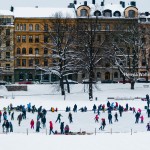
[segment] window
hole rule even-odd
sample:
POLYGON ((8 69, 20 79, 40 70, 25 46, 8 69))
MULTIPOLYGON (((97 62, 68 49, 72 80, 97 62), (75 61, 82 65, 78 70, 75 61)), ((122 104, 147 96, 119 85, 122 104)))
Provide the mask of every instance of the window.
POLYGON ((144 59, 142 59, 142 66, 146 66, 146 60, 144 59))
POLYGON ((23 25, 21 23, 20 28, 21 32, 23 29, 23 25))
POLYGON ((20 54, 21 52, 20 48, 17 48, 17 54, 20 54))
POLYGON ((101 35, 97 35, 97 41, 101 42, 101 35))
POLYGON ((140 18, 140 22, 146 22, 146 18, 140 18))
POLYGON ((48 24, 45 24, 44 27, 44 31, 48 31, 48 24))
POLYGON ((22 36, 22 42, 25 43, 26 41, 26 36, 22 36))
POLYGON ((39 49, 37 48, 35 48, 35 54, 39 54, 39 49))
POLYGON ((28 79, 31 80, 33 80, 33 76, 32 73, 29 73, 28 75, 28 79))
POLYGON ((21 36, 17 36, 17 41, 18 43, 21 42, 21 36))
POLYGON ((110 30, 110 25, 107 24, 105 30, 108 31, 110 30))
POLYGON ((114 74, 114 78, 118 78, 118 72, 115 72, 114 74))
POLYGON ((26 54, 26 48, 22 48, 22 54, 26 54))
POLYGON ((31 48, 29 48, 29 54, 33 54, 33 49, 31 48))
POLYGON ((19 24, 16 25, 16 30, 19 30, 19 24))
POLYGON ((33 25, 31 24, 29 24, 29 31, 33 31, 33 25))
POLYGON ((20 61, 20 59, 17 59, 17 66, 21 66, 20 61))
POLYGON ((97 72, 97 78, 101 78, 101 73, 99 72, 97 72))
POLYGON ((44 35, 44 43, 48 43, 48 36, 44 35))
POLYGON ((97 30, 99 30, 100 32, 101 28, 101 25, 99 25, 101 24, 97 25, 97 30))
POLYGON ((39 59, 35 59, 35 65, 39 65, 39 59))
POLYGON ((150 18, 147 18, 148 22, 150 22, 150 18))
POLYGON ((35 31, 39 31, 39 24, 36 24, 35 27, 35 31))
POLYGON ((23 30, 26 31, 26 24, 23 25, 23 30))
POLYGON ((97 11, 94 12, 94 16, 101 16, 101 12, 97 10, 97 11))
POLYGON ((81 11, 80 9, 80 16, 83 17, 87 16, 87 14, 88 14, 86 9, 82 9, 81 11))
POLYGON ((10 58, 10 52, 6 52, 6 58, 10 58))
POLYGON ((24 78, 24 74, 21 72, 19 75, 19 80, 23 80, 24 78))
POLYGON ((44 48, 44 54, 48 54, 48 49, 46 48, 44 48))
POLYGON ((33 66, 33 59, 29 59, 29 66, 33 66))
POLYGON ((128 17, 133 18, 135 17, 135 11, 133 10, 129 10, 128 13, 128 17))
POLYGON ((121 15, 122 14, 118 11, 115 11, 114 14, 115 17, 120 17, 121 15))
POLYGON ((6 29, 6 35, 10 35, 10 29, 6 29))
POLYGON ((32 43, 33 41, 33 36, 29 36, 29 43, 32 43))
POLYGON ((44 61, 44 66, 48 66, 48 60, 46 58, 44 61))
POLYGON ((7 40, 6 43, 6 47, 9 46, 10 46, 10 40, 7 40))
POLYGON ((103 15, 106 17, 112 17, 112 13, 111 10, 105 10, 103 15))
POLYGON ((35 36, 35 43, 39 43, 39 36, 35 36))
POLYGON ((25 68, 26 64, 26 59, 22 59, 22 66, 24 66, 25 68))
POLYGON ((10 64, 6 64, 6 70, 10 70, 10 64))

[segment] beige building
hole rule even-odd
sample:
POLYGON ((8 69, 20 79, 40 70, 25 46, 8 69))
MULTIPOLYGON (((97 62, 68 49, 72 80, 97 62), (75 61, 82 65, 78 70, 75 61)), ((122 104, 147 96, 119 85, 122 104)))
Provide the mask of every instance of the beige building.
POLYGON ((0 80, 3 80, 9 82, 14 82, 14 52, 13 54, 14 47, 14 43, 13 39, 14 33, 14 19, 13 14, 9 11, 1 10, 0 13, 0 80))

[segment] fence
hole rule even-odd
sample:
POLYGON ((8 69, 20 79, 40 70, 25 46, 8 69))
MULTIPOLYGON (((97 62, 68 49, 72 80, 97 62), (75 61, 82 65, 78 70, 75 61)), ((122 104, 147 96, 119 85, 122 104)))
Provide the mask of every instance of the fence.
MULTIPOLYGON (((94 132, 90 132, 82 131, 80 128, 79 132, 68 132, 70 133, 66 135, 97 135, 104 134, 108 134, 112 135, 113 134, 126 134, 124 133, 132 135, 136 133, 140 133, 141 132, 133 131, 133 129, 130 129, 130 132, 126 132, 128 131, 124 132, 114 131, 113 130, 111 127, 109 131, 100 131, 95 128, 93 131, 94 132)), ((24 134, 28 135, 33 134, 42 134, 49 135, 49 129, 46 128, 46 129, 41 132, 34 132, 36 131, 30 132, 28 128, 23 132, 11 132, 11 134, 24 134)), ((8 136, 10 132, 1 132, 0 134, 8 134, 8 136)), ((58 131, 57 135, 61 135, 58 131)), ((65 135, 64 133, 63 135, 65 135)))

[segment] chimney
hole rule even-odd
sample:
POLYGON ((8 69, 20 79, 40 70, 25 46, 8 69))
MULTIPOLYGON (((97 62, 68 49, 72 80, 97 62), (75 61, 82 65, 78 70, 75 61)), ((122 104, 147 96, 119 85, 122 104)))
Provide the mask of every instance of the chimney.
POLYGON ((131 6, 135 6, 136 8, 136 2, 135 1, 131 1, 130 4, 131 6))
POLYGON ((11 13, 12 12, 14 11, 14 7, 12 5, 10 8, 11 13))
POLYGON ((95 0, 92 0, 92 4, 95 4, 95 0))
POLYGON ((87 6, 87 1, 84 1, 84 6, 87 6))
POLYGON ((74 0, 74 4, 76 5, 77 4, 77 0, 74 0))

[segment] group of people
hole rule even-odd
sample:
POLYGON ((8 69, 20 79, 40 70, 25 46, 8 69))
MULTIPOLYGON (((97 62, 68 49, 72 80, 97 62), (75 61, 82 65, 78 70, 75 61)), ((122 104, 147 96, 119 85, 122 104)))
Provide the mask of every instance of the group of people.
MULTIPOLYGON (((46 121, 47 110, 41 106, 38 108, 36 108, 34 104, 32 107, 31 103, 29 103, 26 108, 24 105, 16 106, 18 107, 13 107, 11 103, 7 108, 4 108, 3 113, 0 109, 0 124, 3 120, 2 126, 3 130, 3 132, 9 133, 7 132, 13 132, 13 127, 12 122, 10 122, 14 120, 14 112, 18 110, 19 114, 17 118, 18 122, 18 126, 22 126, 21 125, 22 120, 26 120, 26 112, 33 113, 37 112, 37 117, 35 121, 33 120, 35 119, 31 119, 30 124, 30 128, 36 130, 36 132, 40 132, 41 127, 42 128, 44 129, 46 126, 47 119, 46 121), (10 117, 11 121, 10 121, 8 119, 8 114, 10 117)), ((110 103, 109 100, 106 105, 104 104, 100 104, 99 106, 93 105, 92 110, 94 113, 95 114, 96 114, 94 119, 95 121, 95 123, 99 123, 99 119, 101 115, 101 112, 105 113, 107 110, 108 116, 108 122, 109 124, 113 124, 113 115, 114 117, 114 122, 118 122, 119 121, 118 116, 122 117, 123 113, 124 112, 128 111, 132 111, 135 116, 135 122, 136 124, 139 123, 139 119, 141 119, 141 123, 144 123, 144 117, 141 112, 143 111, 140 108, 136 111, 135 107, 129 107, 128 102, 124 107, 118 104, 118 102, 114 102, 110 103), (113 111, 116 113, 112 114, 112 112, 113 111)), ((58 122, 60 125, 60 131, 59 133, 56 129, 54 132, 54 126, 52 120, 49 121, 49 134, 68 134, 70 133, 70 129, 68 124, 64 125, 66 124, 60 119, 63 117, 60 112, 58 115, 55 122, 56 123, 58 122)), ((79 109, 78 110, 78 106, 75 104, 73 108, 73 112, 76 113, 79 111, 83 112, 92 111, 90 110, 88 110, 86 106, 79 109)), ((67 106, 65 111, 68 112, 68 119, 70 124, 73 123, 73 117, 71 112, 71 108, 67 106)), ((100 123, 99 131, 100 130, 104 130, 106 126, 106 118, 102 117, 100 123)), ((150 117, 150 113, 149 104, 150 103, 149 99, 149 95, 147 93, 146 97, 147 101, 147 111, 148 117, 150 117)), ((57 112, 58 110, 58 108, 54 109, 54 107, 51 107, 50 111, 53 112, 57 112)), ((150 123, 148 123, 146 127, 147 127, 147 131, 150 131, 150 123)))

